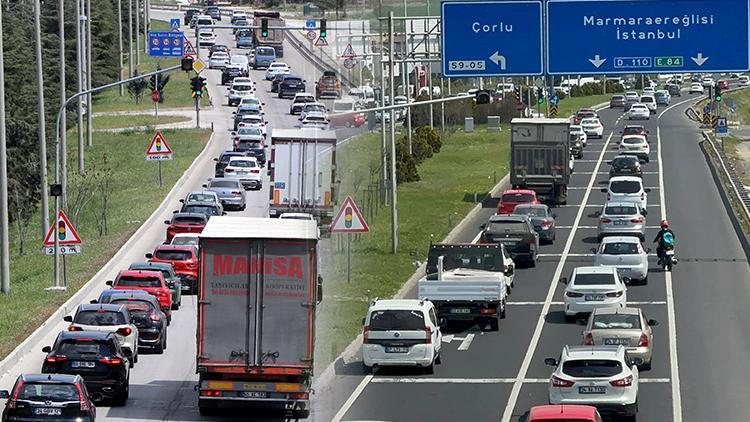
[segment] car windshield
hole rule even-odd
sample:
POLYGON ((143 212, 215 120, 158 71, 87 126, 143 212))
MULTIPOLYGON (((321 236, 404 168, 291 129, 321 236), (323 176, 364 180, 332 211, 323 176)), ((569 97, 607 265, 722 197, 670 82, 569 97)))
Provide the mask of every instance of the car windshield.
POLYGON ((238 132, 238 134, 243 135, 249 135, 262 136, 262 133, 259 128, 249 127, 247 128, 240 128, 238 132))
POLYGON ((622 96, 614 96, 610 99, 613 101, 620 101, 624 100, 624 97, 622 96))
POLYGON ((74 321, 75 323, 83 325, 104 326, 124 325, 126 322, 125 316, 120 312, 108 311, 101 309, 98 310, 82 311, 76 314, 74 321))
POLYGON ((308 112, 314 111, 318 111, 325 112, 325 106, 316 104, 314 105, 309 105, 305 106, 305 110, 308 112))
POLYGON ((620 362, 614 360, 596 359, 586 359, 584 360, 570 360, 563 363, 562 372, 567 375, 578 378, 586 378, 611 377, 622 372, 622 367, 620 362))
POLYGON ((634 243, 624 242, 608 242, 603 245, 603 249, 602 253, 609 255, 622 255, 639 254, 638 245, 634 243))
POLYGON ((211 182, 209 186, 212 188, 235 188, 239 189, 239 181, 231 180, 216 180, 211 182))
POLYGON ((142 300, 119 299, 110 303, 124 305, 128 309, 131 314, 145 313, 149 313, 153 310, 153 306, 150 302, 142 300))
POLYGON ((641 134, 644 132, 644 128, 640 126, 626 126, 623 131, 623 135, 641 134))
POLYGON ((501 202, 532 202, 534 199, 534 195, 526 193, 516 193, 512 194, 506 194, 502 195, 501 202))
POLYGON ((598 125, 599 123, 600 122, 596 119, 583 119, 581 122, 582 125, 598 125))
POLYGON ((191 217, 182 216, 178 217, 174 217, 173 220, 174 225, 175 224, 186 225, 201 225, 205 224, 205 222, 203 218, 195 217, 191 217))
POLYGON ((638 213, 638 209, 635 205, 629 206, 631 205, 613 205, 611 206, 606 206, 604 213, 609 216, 618 215, 628 215, 626 216, 634 215, 638 213))
POLYGON ((438 265, 437 261, 439 256, 444 256, 443 266, 444 270, 448 270, 460 268, 473 269, 498 272, 503 270, 504 266, 502 260, 502 255, 499 251, 489 252, 485 250, 459 249, 432 251, 428 256, 427 271, 432 274, 436 273, 438 265))
POLYGON ((650 96, 642 96, 640 99, 641 102, 652 102, 654 101, 654 97, 650 96))
POLYGON ((575 276, 574 283, 575 286, 584 286, 607 285, 615 285, 615 280, 612 273, 580 273, 575 276))
MULTIPOLYGON (((236 148, 239 150, 260 149, 261 147, 259 142, 255 141, 240 141, 236 148)), ((233 166, 235 166, 234 163, 233 166)))
POLYGON ((314 102, 315 100, 315 98, 311 96, 297 96, 294 98, 294 102, 297 103, 303 103, 314 102))
POLYGON ((528 232, 528 227, 524 221, 508 220, 502 220, 498 221, 490 221, 488 228, 491 233, 499 233, 520 234, 524 234, 528 232))
POLYGON ((546 217, 547 213, 545 209, 541 207, 518 206, 514 209, 513 214, 528 215, 534 217, 546 217))
POLYGON ((256 167, 256 163, 254 161, 248 160, 232 160, 234 161, 230 161, 230 167, 253 168, 256 167))
POLYGON ((215 199, 215 195, 204 193, 194 193, 188 195, 186 203, 187 202, 214 202, 216 198, 215 199))
POLYGON ((321 122, 325 121, 326 120, 325 117, 321 116, 313 115, 309 115, 306 117, 306 121, 321 122))
POLYGON ((17 400, 61 402, 79 401, 80 397, 77 389, 75 385, 71 384, 47 383, 49 382, 39 383, 34 383, 24 382, 14 395, 17 400))
POLYGON ((294 77, 290 78, 291 77, 286 77, 285 79, 284 77, 284 82, 293 83, 301 83, 302 80, 299 78, 294 77))
POLYGON ((631 108, 631 110, 636 110, 647 111, 647 107, 645 105, 641 104, 634 104, 631 108))
POLYGON ((107 343, 104 341, 99 341, 88 339, 72 339, 68 340, 64 340, 55 350, 55 353, 59 355, 72 356, 92 355, 95 356, 109 356, 114 354, 107 343))
POLYGON ((231 63, 234 64, 246 64, 248 63, 248 59, 246 56, 242 56, 238 55, 236 56, 232 56, 231 59, 231 63))
POLYGON ((592 328, 597 329, 641 329, 640 317, 638 315, 628 314, 621 314, 600 314, 594 315, 594 319, 592 323, 592 328))
POLYGON ((610 189, 613 193, 624 194, 633 194, 641 192, 641 184, 637 181, 620 180, 610 181, 610 189))
POLYGON ((423 313, 417 310, 382 310, 372 312, 370 316, 369 330, 374 331, 401 330, 425 330, 425 319, 423 313))
POLYGON ((156 259, 171 261, 188 260, 193 256, 189 251, 173 250, 159 250, 155 254, 156 259))
POLYGON ((638 158, 636 157, 624 157, 622 158, 617 158, 612 161, 612 166, 616 169, 623 169, 629 167, 635 166, 637 162, 638 158))
MULTIPOLYGON (((252 35, 252 31, 247 29, 242 29, 237 32, 237 37, 251 37, 252 35)), ((243 19, 243 21, 244 21, 246 22, 247 21, 243 19)))
POLYGON ((219 215, 219 212, 217 208, 213 206, 203 205, 189 205, 183 208, 185 212, 196 213, 212 216, 219 215))
POLYGON ((162 286, 161 279, 154 277, 141 277, 123 276, 117 279, 116 285, 122 287, 157 287, 157 288, 162 286))

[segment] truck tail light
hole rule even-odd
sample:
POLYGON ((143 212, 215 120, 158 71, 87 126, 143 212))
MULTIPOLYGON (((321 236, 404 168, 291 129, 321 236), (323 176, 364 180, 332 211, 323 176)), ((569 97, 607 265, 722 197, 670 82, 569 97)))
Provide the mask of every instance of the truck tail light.
POLYGON ((622 296, 624 292, 621 289, 620 291, 612 292, 606 294, 607 297, 614 298, 618 298, 622 296))
POLYGON ((587 333, 584 338, 583 345, 589 345, 593 346, 594 345, 594 341, 593 336, 591 333, 587 333))
POLYGON ((132 334, 132 329, 128 327, 124 327, 117 330, 116 333, 117 334, 124 336, 128 336, 132 334))
POLYGON ((363 344, 368 344, 369 342, 368 335, 369 337, 369 326, 364 326, 363 329, 363 344))
POLYGON ((649 347, 649 341, 648 337, 645 333, 643 334, 642 334, 639 340, 638 347, 649 347))
POLYGON ((614 386, 615 387, 628 387, 632 385, 633 378, 631 374, 628 376, 621 379, 610 381, 610 385, 614 386))
POLYGON ((556 387, 571 387, 576 383, 573 381, 571 381, 560 378, 556 376, 552 376, 551 381, 553 386, 556 387))

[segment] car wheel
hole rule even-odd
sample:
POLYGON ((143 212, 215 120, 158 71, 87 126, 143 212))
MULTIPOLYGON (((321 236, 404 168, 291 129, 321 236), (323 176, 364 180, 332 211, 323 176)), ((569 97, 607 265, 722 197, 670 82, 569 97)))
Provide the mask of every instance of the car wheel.
POLYGON ((645 371, 653 369, 652 368, 652 363, 653 362, 650 361, 646 362, 642 365, 641 365, 640 369, 645 371))
POLYGON ((434 374, 434 362, 428 366, 424 367, 423 371, 425 375, 430 375, 434 374))
POLYGON ((529 267, 532 268, 536 267, 537 259, 537 257, 535 253, 534 255, 529 261, 529 267))
POLYGON ((165 343, 164 339, 166 335, 167 334, 163 334, 162 337, 162 342, 161 340, 158 344, 154 346, 154 350, 155 354, 163 354, 164 352, 164 347, 165 343))
POLYGON ((129 395, 129 378, 125 385, 118 393, 113 400, 113 406, 117 407, 121 407, 126 405, 129 395))
POLYGON ((171 321, 172 317, 171 314, 167 316, 167 326, 171 325, 171 321))
POLYGON ((645 277, 641 280, 640 280, 639 284, 642 285, 647 285, 648 283, 648 276, 645 277))
POLYGON ((439 351, 436 355, 435 359, 435 363, 438 364, 442 364, 442 356, 440 352, 439 351))
POLYGON ((494 318, 491 318, 489 321, 489 331, 499 331, 499 323, 498 319, 494 318))
POLYGON ((179 304, 177 303, 173 303, 171 308, 172 310, 176 310, 179 309, 179 304))

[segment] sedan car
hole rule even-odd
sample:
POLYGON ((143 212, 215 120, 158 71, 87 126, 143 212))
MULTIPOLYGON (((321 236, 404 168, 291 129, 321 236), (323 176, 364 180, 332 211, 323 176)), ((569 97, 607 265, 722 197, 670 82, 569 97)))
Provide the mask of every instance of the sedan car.
POLYGON ((656 320, 648 319, 640 308, 625 307, 623 308, 600 308, 592 312, 583 334, 583 345, 592 346, 599 346, 604 345, 608 346, 619 345, 624 346, 628 355, 632 358, 639 358, 643 361, 639 368, 646 370, 651 368, 653 349, 653 332, 651 327, 659 325, 656 320))
POLYGON ((227 92, 228 102, 228 106, 238 105, 242 98, 255 96, 255 85, 253 82, 237 81, 241 78, 235 78, 233 81, 228 93, 227 92))
POLYGON ((225 85, 232 82, 235 78, 244 76, 243 70, 239 67, 233 66, 225 66, 222 70, 221 81, 221 85, 225 85))
POLYGON ((639 158, 633 155, 618 155, 608 162, 611 166, 609 172, 609 176, 610 178, 618 176, 635 176, 642 177, 642 170, 640 160, 639 158))
POLYGON ((586 133, 587 137, 591 137, 602 138, 604 130, 604 127, 598 118, 586 118, 581 120, 581 125, 584 132, 586 133))
POLYGON ((721 89, 729 89, 729 82, 726 80, 719 80, 717 83, 718 87, 721 89))
POLYGON ((265 121, 262 116, 256 115, 243 115, 238 123, 238 130, 247 127, 254 127, 259 129, 265 138, 267 135, 267 129, 268 121, 265 121))
POLYGON ((204 214, 192 213, 177 213, 172 216, 171 220, 165 220, 164 223, 168 226, 166 232, 166 242, 169 242, 176 233, 199 233, 203 231, 208 220, 208 219, 204 214))
POLYGON ((601 422, 602 418, 596 408, 592 406, 580 405, 539 405, 531 408, 528 417, 527 422, 563 422, 567 421, 572 422, 601 422))
POLYGON ((277 89, 278 94, 278 98, 286 98, 295 96, 298 93, 304 93, 306 88, 305 81, 301 77, 294 75, 288 74, 290 75, 284 75, 282 76, 277 89))
POLYGON ((178 201, 183 204, 188 205, 192 203, 204 203, 208 202, 220 205, 219 199, 215 192, 208 191, 202 190, 204 191, 193 191, 188 193, 185 198, 178 201))
POLYGON ((689 90, 689 94, 703 94, 704 90, 704 86, 700 83, 692 83, 689 90))
POLYGON ((535 191, 527 189, 511 189, 503 192, 498 209, 497 214, 511 214, 518 204, 538 204, 542 203, 538 199, 535 191))
POLYGON ((610 201, 605 204, 599 214, 597 241, 601 242, 605 236, 613 235, 622 236, 637 236, 641 241, 645 241, 646 210, 641 208, 638 202, 630 202, 610 201))
POLYGON ((608 188, 602 188, 602 192, 607 192, 607 202, 612 201, 633 202, 638 203, 641 209, 646 209, 647 205, 647 194, 650 190, 643 187, 642 178, 631 176, 619 176, 610 178, 608 188))
POLYGON ((714 79, 711 77, 704 77, 701 82, 702 86, 707 88, 708 87, 712 87, 714 84, 714 79))
POLYGON ((746 75, 740 75, 738 79, 738 85, 741 86, 750 86, 750 77, 746 75))
POLYGON ((680 85, 674 84, 667 84, 666 87, 667 92, 673 97, 677 96, 681 97, 681 89, 680 85))
POLYGON ((631 135, 637 135, 642 136, 648 138, 649 131, 645 129, 644 125, 626 125, 620 133, 624 136, 631 135))
MULTIPOLYGON (((130 265, 128 269, 132 271, 157 271, 161 272, 167 286, 170 290, 172 295, 172 310, 176 310, 180 308, 181 304, 181 299, 183 287, 180 279, 176 273, 172 265, 168 263, 158 262, 137 262, 130 265)), ((197 239, 197 234, 179 234, 172 239, 172 243, 177 238, 181 236, 184 238, 186 236, 197 239)), ((178 242, 177 244, 182 244, 178 242)))
POLYGON ((183 204, 179 212, 182 213, 188 213, 203 214, 209 219, 213 216, 218 216, 225 215, 222 204, 211 201, 203 202, 198 202, 194 201, 187 204, 183 204))
POLYGON ((650 115, 651 113, 648 107, 645 104, 637 103, 632 105, 628 111, 628 120, 640 119, 644 119, 646 120, 650 119, 650 115))
POLYGON ((577 111, 573 118, 573 124, 580 124, 582 120, 589 118, 598 118, 597 112, 592 109, 582 108, 577 111))
POLYGON ((629 91, 625 93, 625 97, 626 101, 635 101, 637 102, 639 100, 640 96, 636 91, 629 91))
POLYGON ((119 305, 107 304, 83 304, 78 306, 74 316, 66 316, 62 319, 67 322, 71 323, 68 327, 68 331, 105 332, 111 332, 115 334, 124 352, 128 357, 131 368, 138 360, 138 330, 131 320, 130 314, 127 309, 119 305))
POLYGON ((225 169, 225 178, 230 176, 239 179, 244 189, 261 190, 262 188, 262 180, 261 169, 255 157, 232 157, 225 169))
POLYGON ((240 127, 235 131, 231 132, 233 142, 233 146, 235 151, 240 151, 237 148, 241 142, 250 142, 263 144, 265 137, 263 133, 260 128, 256 127, 246 126, 248 127, 240 127))
POLYGON ((565 346, 559 359, 551 358, 544 359, 545 364, 556 367, 549 380, 548 400, 550 404, 581 405, 593 405, 603 414, 613 414, 613 416, 624 417, 634 420, 638 409, 639 371, 637 365, 642 363, 641 358, 630 358, 624 346, 565 346))
POLYGON ((246 198, 245 191, 241 183, 238 179, 230 178, 213 178, 209 182, 205 187, 209 190, 213 191, 217 193, 225 209, 230 209, 230 208, 241 211, 244 211, 246 207, 246 198))
POLYGON ((17 379, 12 389, 0 391, 0 399, 7 399, 2 415, 2 421, 67 421, 94 422, 96 417, 96 408, 86 388, 83 378, 79 375, 55 374, 21 374, 17 379))
POLYGON ((569 280, 564 277, 560 280, 566 284, 564 295, 564 311, 566 321, 571 322, 575 320, 579 314, 592 312, 595 308, 608 307, 624 307, 627 302, 627 288, 625 282, 614 267, 585 266, 575 268, 569 280))
POLYGON ((626 98, 622 95, 615 95, 610 99, 609 108, 624 108, 626 103, 626 98))
MULTIPOLYGON (((224 177, 224 170, 229 161, 231 157, 239 157, 247 155, 243 152, 233 151, 226 151, 221 153, 221 154, 218 158, 214 158, 215 163, 215 177, 217 178, 224 177)), ((215 192, 209 191, 208 192, 213 194, 219 197, 215 192)))
POLYGON ((110 304, 125 306, 129 311, 133 322, 138 329, 139 336, 138 341, 139 348, 150 348, 155 354, 162 354, 167 347, 167 317, 161 310, 158 302, 156 298, 150 295, 145 295, 140 292, 136 293, 123 291, 121 294, 113 294, 110 298, 110 304))
POLYGON ((290 106, 290 114, 293 115, 300 114, 305 104, 312 103, 316 103, 315 95, 308 93, 302 92, 295 94, 291 105, 290 106))
POLYGON ((632 282, 636 281, 642 284, 647 284, 648 276, 648 251, 644 250, 639 238, 632 236, 613 236, 603 238, 595 254, 595 264, 599 266, 614 266, 622 276, 626 277, 632 282))
POLYGON ((643 161, 647 163, 649 162, 650 146, 645 137, 640 135, 628 135, 622 137, 618 145, 619 154, 624 155, 634 155, 643 161))
POLYGON ((301 127, 306 128, 317 128, 325 130, 329 130, 329 120, 326 116, 321 113, 317 113, 309 112, 305 116, 300 118, 301 123, 301 127))
POLYGON ((199 32, 199 47, 209 47, 215 44, 217 38, 215 34, 209 30, 199 32))
POLYGON ((229 62, 230 58, 228 54, 224 52, 218 51, 210 55, 209 62, 209 69, 224 69, 229 62))
POLYGON ((280 62, 272 62, 268 67, 265 74, 265 79, 271 81, 276 75, 285 74, 290 74, 290 67, 286 63, 280 62))
POLYGON ((515 207, 511 215, 524 215, 529 218, 535 230, 539 235, 540 242, 553 243, 556 236, 555 219, 556 215, 552 213, 549 207, 544 204, 520 204, 515 207))

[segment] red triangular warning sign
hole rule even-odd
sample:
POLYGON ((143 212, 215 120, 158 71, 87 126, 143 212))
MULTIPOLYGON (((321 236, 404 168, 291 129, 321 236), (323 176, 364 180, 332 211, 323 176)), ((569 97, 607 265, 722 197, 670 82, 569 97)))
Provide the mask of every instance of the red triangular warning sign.
POLYGON ((349 195, 341 206, 331 226, 331 233, 358 233, 369 232, 369 228, 359 209, 351 196, 349 195))
POLYGON ((355 53, 351 44, 351 43, 347 45, 344 51, 341 56, 343 58, 352 58, 356 57, 356 53, 355 53))
POLYGON ((57 217, 56 223, 49 230, 44 240, 44 246, 54 246, 55 240, 54 235, 58 236, 58 245, 74 245, 81 244, 82 240, 63 211, 60 211, 57 217))
POLYGON ((317 37, 319 38, 315 41, 314 46, 322 47, 329 46, 325 37, 317 37))
POLYGON ((186 39, 184 50, 184 55, 187 56, 194 56, 196 55, 196 51, 192 44, 188 41, 186 39))
POLYGON ((156 132, 147 150, 146 155, 159 155, 172 154, 172 151, 162 134, 160 132, 156 132))

